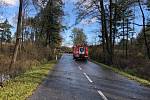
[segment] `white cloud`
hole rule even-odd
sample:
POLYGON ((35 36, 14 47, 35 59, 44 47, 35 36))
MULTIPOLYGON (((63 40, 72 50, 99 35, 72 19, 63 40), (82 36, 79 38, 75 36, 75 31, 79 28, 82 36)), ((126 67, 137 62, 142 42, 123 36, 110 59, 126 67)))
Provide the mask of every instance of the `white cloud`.
POLYGON ((0 3, 3 3, 7 5, 14 6, 17 4, 18 0, 0 0, 0 3))

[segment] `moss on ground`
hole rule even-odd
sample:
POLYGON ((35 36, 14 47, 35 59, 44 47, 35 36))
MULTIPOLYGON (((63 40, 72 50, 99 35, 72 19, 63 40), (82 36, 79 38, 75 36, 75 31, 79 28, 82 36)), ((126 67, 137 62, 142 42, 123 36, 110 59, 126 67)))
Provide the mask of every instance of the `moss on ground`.
POLYGON ((47 64, 42 65, 37 67, 35 67, 31 70, 24 73, 19 76, 4 83, 4 87, 2 88, 0 88, 0 100, 25 100, 28 96, 32 95, 33 92, 38 86, 42 81, 54 67, 54 66, 56 63, 56 61, 52 61, 47 64))

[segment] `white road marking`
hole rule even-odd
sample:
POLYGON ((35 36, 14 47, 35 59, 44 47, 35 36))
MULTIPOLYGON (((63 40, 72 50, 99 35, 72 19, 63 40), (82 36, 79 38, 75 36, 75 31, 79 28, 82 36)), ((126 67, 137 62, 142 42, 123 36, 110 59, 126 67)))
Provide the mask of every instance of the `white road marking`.
POLYGON ((99 90, 97 91, 99 94, 103 99, 104 100, 108 100, 104 94, 99 90))
POLYGON ((83 69, 79 66, 77 67, 81 70, 83 69))
MULTIPOLYGON (((99 95, 104 99, 102 100, 108 100, 104 94, 99 90, 96 91, 100 94, 99 95)), ((83 73, 90 83, 94 83, 93 82, 90 78, 86 73, 83 73)), ((80 68, 78 69, 82 70, 81 65, 77 67, 80 68)), ((79 64, 75 62, 76 66, 77 65, 79 64)), ((91 63, 90 61, 89 63, 91 63)))
POLYGON ((85 72, 84 74, 90 83, 94 83, 93 82, 85 72))

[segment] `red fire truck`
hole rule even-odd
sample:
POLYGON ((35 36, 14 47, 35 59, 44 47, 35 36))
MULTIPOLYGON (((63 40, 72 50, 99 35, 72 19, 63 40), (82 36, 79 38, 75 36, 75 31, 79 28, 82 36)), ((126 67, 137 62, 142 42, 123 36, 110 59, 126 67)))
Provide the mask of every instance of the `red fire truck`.
POLYGON ((78 59, 84 59, 84 60, 88 59, 88 47, 84 45, 77 45, 73 46, 73 58, 77 60, 78 59))

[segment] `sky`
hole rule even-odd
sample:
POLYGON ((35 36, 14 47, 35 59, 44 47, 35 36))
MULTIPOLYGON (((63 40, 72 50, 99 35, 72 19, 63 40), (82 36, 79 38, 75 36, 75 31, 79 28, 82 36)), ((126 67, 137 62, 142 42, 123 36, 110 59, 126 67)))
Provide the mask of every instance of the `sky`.
POLYGON ((14 22, 14 18, 16 15, 18 11, 18 4, 17 0, 0 0, 0 2, 3 2, 7 5, 5 6, 0 7, 0 15, 1 13, 0 17, 0 21, 2 21, 6 19, 8 19, 12 25, 15 21, 14 22))
MULTIPOLYGON (((96 41, 98 42, 99 38, 98 40, 98 33, 94 31, 97 30, 99 30, 99 24, 95 22, 90 24, 84 23, 86 22, 83 22, 79 23, 80 24, 74 26, 67 30, 66 30, 63 32, 61 34, 63 38, 63 42, 62 45, 71 47, 73 43, 72 42, 70 36, 72 33, 71 29, 72 30, 75 27, 79 28, 83 28, 86 35, 87 35, 87 39, 89 44, 95 44, 95 40, 96 41)), ((4 3, 8 5, 7 6, 3 8, 0 8, 0 21, 2 21, 6 19, 8 19, 10 23, 11 24, 15 27, 12 30, 13 34, 15 32, 16 24, 17 23, 16 18, 18 11, 18 1, 20 0, 0 0, 0 2, 6 2, 4 3)), ((65 3, 64 8, 65 15, 63 19, 63 24, 69 26, 71 26, 75 24, 76 18, 76 12, 74 3, 78 0, 64 0, 65 3)), ((139 8, 137 8, 136 11, 136 18, 135 23, 142 24, 142 18, 140 14, 138 13, 141 13, 139 8)), ((34 16, 36 11, 32 7, 30 15, 33 16, 34 16)), ((143 27, 137 27, 136 25, 135 29, 138 34, 142 28, 143 27)), ((145 14, 149 17, 148 12, 145 11, 145 14)))

